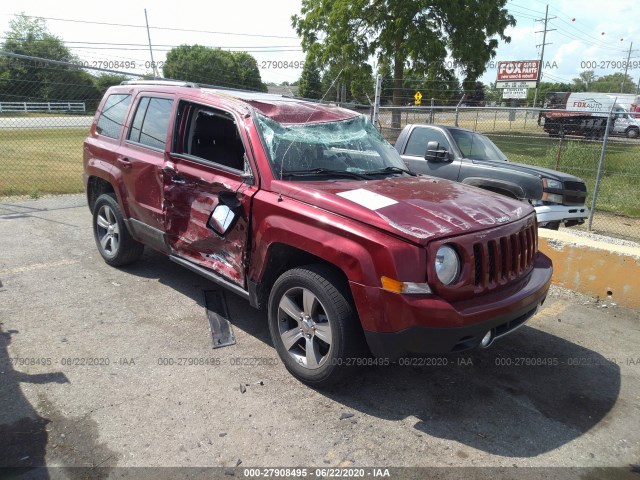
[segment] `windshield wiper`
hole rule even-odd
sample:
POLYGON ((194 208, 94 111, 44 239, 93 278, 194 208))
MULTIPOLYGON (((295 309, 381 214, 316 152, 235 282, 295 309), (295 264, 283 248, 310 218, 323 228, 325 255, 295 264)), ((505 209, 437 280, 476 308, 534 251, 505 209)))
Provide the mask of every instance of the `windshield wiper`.
POLYGON ((344 170, 336 170, 324 168, 316 168, 309 170, 291 170, 282 172, 283 177, 286 176, 340 176, 344 177, 368 180, 368 177, 363 174, 344 170))
POLYGON ((391 173, 405 173, 411 176, 417 176, 417 174, 409 170, 394 166, 389 166, 379 170, 374 170, 363 172, 366 175, 371 175, 391 173))

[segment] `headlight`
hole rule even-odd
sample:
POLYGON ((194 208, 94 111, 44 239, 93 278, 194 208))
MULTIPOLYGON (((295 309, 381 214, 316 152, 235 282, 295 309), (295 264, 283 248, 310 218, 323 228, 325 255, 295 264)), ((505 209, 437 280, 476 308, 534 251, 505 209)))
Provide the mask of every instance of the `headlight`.
POLYGON ((562 182, 555 180, 547 178, 542 178, 543 186, 546 189, 560 189, 560 191, 563 187, 562 182))
POLYGON ((453 283, 457 280, 460 270, 460 261, 458 256, 454 249, 447 245, 443 245, 437 250, 435 261, 435 269, 439 280, 445 285, 449 285, 453 283))

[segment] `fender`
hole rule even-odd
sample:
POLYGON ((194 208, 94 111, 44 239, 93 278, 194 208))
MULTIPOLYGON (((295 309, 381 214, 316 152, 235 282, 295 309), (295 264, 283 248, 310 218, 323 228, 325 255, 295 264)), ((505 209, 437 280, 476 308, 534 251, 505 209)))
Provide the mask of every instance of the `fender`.
POLYGON ((461 183, 481 188, 485 188, 503 190, 511 193, 518 199, 522 200, 527 198, 523 188, 519 185, 512 182, 482 177, 469 177, 464 179, 461 183))
POLYGON ((381 274, 406 281, 421 282, 426 281, 426 250, 345 217, 290 199, 279 202, 274 194, 259 192, 254 198, 252 227, 255 250, 252 254, 248 275, 250 281, 261 282, 264 277, 273 246, 279 244, 292 247, 315 256, 339 268, 350 281, 372 286, 379 286, 381 274), (416 269, 414 265, 424 265, 425 269, 416 269))

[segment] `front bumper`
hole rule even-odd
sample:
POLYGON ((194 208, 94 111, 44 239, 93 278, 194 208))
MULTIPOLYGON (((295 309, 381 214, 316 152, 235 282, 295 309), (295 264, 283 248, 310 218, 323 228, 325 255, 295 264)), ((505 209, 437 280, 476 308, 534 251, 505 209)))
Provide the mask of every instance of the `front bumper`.
POLYGON ((543 205, 541 206, 536 206, 535 208, 537 220, 540 227, 544 227, 551 223, 559 222, 568 224, 569 226, 583 223, 589 217, 590 213, 589 209, 585 205, 579 206, 549 205, 543 205))
POLYGON ((551 281, 552 269, 551 261, 542 254, 538 253, 533 269, 529 275, 515 286, 460 302, 451 304, 433 295, 415 296, 398 294, 374 287, 368 287, 352 283, 352 289, 368 345, 374 356, 393 360, 405 356, 454 353, 477 348, 486 332, 491 331, 494 339, 504 336, 522 325, 533 316, 546 298, 551 281))

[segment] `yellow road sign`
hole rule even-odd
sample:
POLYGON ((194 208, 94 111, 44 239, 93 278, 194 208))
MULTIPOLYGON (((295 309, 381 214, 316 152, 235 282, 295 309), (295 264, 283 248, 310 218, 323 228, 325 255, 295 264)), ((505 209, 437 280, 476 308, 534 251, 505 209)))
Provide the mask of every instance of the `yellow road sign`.
POLYGON ((414 96, 414 98, 416 102, 416 104, 419 104, 422 98, 422 95, 420 91, 417 91, 414 96))

